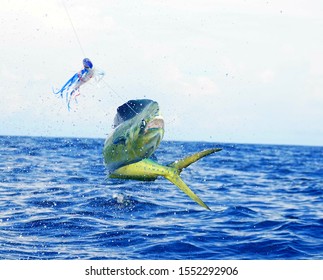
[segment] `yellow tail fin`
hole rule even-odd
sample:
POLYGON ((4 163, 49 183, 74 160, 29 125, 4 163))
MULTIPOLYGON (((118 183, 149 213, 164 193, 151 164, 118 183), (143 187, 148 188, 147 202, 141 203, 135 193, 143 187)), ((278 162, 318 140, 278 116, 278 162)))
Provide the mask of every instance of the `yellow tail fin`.
POLYGON ((185 168, 189 166, 191 164, 204 157, 213 153, 221 151, 223 149, 217 148, 213 148, 211 149, 203 150, 203 151, 195 153, 195 154, 188 156, 180 160, 174 162, 167 166, 172 167, 173 167, 178 170, 179 170, 179 173, 185 168))
POLYGON ((211 210, 193 191, 185 184, 178 174, 174 174, 170 175, 169 174, 164 177, 167 179, 178 187, 194 201, 198 203, 201 206, 209 210, 211 210))

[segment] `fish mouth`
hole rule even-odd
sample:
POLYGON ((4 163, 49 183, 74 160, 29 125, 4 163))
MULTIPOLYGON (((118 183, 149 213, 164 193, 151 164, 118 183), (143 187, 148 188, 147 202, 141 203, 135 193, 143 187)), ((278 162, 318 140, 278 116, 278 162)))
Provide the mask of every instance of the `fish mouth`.
POLYGON ((152 130, 159 129, 164 129, 164 119, 160 116, 156 116, 158 117, 155 117, 152 121, 148 122, 145 128, 145 133, 152 130))

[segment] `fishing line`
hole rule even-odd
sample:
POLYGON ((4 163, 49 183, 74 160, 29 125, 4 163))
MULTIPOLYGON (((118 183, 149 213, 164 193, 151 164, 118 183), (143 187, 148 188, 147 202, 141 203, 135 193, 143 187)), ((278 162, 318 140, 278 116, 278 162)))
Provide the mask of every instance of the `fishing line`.
POLYGON ((83 48, 79 38, 77 34, 76 30, 74 26, 70 15, 64 1, 62 1, 65 11, 72 27, 76 38, 82 53, 83 53, 84 57, 86 57, 85 52, 83 48))
POLYGON ((110 90, 118 97, 119 97, 120 100, 126 104, 127 104, 127 105, 137 116, 138 112, 137 112, 128 104, 126 100, 113 89, 104 79, 103 81, 107 87, 109 87, 110 90))

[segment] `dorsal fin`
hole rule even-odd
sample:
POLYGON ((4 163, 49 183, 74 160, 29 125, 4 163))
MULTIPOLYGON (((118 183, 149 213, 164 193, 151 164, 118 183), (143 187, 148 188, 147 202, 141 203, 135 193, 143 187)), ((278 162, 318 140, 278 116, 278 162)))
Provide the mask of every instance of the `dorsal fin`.
POLYGON ((139 99, 137 100, 130 100, 117 108, 117 113, 114 119, 114 127, 116 127, 117 126, 123 122, 132 118, 137 114, 143 111, 144 108, 149 104, 153 102, 155 102, 149 99, 139 99))

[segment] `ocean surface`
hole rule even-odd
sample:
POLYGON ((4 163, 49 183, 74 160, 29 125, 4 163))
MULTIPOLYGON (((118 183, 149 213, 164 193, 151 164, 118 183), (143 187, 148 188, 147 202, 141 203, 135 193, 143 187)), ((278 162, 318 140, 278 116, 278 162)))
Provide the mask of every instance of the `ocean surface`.
POLYGON ((102 153, 104 139, 13 137, 3 136, 0 141, 0 259, 87 259, 131 259, 179 259, 186 260, 203 259, 323 259, 323 147, 257 145, 196 142, 162 142, 156 153, 159 163, 169 163, 190 154, 206 148, 221 147, 222 151, 202 159, 183 171, 182 178, 213 211, 207 211, 162 177, 153 182, 145 182, 107 179, 102 153))

